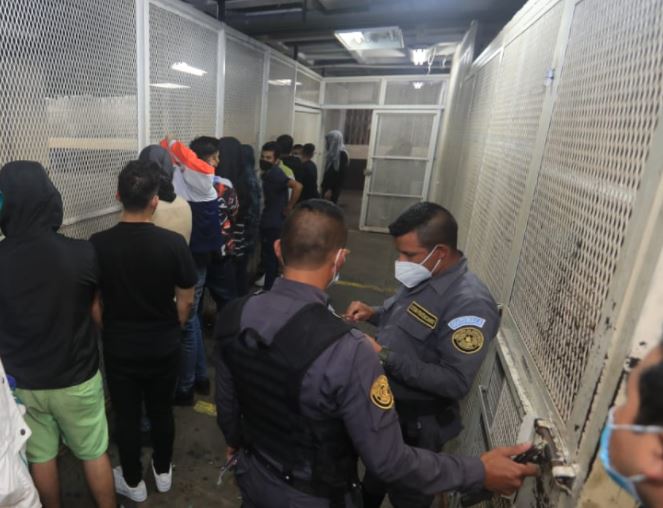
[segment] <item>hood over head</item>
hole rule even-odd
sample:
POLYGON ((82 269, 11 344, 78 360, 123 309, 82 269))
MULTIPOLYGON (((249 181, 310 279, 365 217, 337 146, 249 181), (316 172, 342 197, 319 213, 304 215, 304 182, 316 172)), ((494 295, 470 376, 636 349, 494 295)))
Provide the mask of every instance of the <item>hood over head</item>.
POLYGON ((0 190, 4 197, 4 204, 0 214, 0 229, 7 238, 23 236, 32 236, 49 231, 57 231, 63 223, 63 205, 60 193, 49 178, 44 168, 40 163, 32 161, 14 161, 3 166, 0 170, 0 190))
POLYGON ((139 153, 139 160, 143 162, 151 162, 159 166, 160 172, 159 198, 161 201, 174 202, 176 195, 172 181, 173 181, 174 167, 171 157, 167 150, 159 145, 148 145, 139 153))

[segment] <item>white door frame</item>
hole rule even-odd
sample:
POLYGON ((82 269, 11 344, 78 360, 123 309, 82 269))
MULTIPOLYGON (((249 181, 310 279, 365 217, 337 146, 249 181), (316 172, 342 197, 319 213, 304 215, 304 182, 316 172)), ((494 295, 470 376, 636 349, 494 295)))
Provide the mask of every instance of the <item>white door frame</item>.
POLYGON ((386 160, 390 159, 399 160, 423 160, 427 161, 420 201, 427 199, 430 187, 433 166, 435 158, 436 148, 441 117, 441 112, 440 108, 420 109, 401 109, 397 110, 391 109, 375 108, 372 113, 371 128, 369 143, 367 165, 365 172, 366 176, 363 191, 359 230, 373 232, 388 232, 388 227, 375 227, 366 225, 368 206, 368 200, 370 196, 401 197, 417 198, 419 196, 370 192, 371 181, 374 164, 374 159, 386 160), (433 123, 430 135, 428 153, 427 157, 383 156, 374 156, 377 138, 377 121, 380 114, 396 115, 409 114, 426 114, 433 115, 433 123))

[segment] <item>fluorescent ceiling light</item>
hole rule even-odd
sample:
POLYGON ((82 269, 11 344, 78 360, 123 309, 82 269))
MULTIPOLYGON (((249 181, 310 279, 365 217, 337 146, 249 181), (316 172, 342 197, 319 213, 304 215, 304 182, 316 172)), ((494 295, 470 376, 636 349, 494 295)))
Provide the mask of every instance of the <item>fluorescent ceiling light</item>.
POLYGON ((419 66, 423 65, 428 62, 429 54, 429 49, 425 48, 419 48, 417 49, 413 49, 410 54, 411 60, 415 65, 419 66))
MULTIPOLYGON (((273 80, 268 80, 269 85, 278 86, 291 86, 292 84, 292 80, 290 79, 271 79, 273 80)), ((296 82, 295 84, 296 86, 300 86, 303 84, 300 82, 296 82)))
POLYGON ((402 33, 399 27, 391 26, 393 27, 382 27, 362 29, 334 31, 334 35, 348 51, 352 51, 382 49, 399 49, 404 47, 402 33))
POLYGON ((190 65, 185 62, 178 62, 171 65, 171 69, 177 71, 197 76, 202 76, 208 73, 207 71, 194 67, 190 65))
POLYGON ((412 85, 414 88, 414 89, 418 90, 422 88, 424 85, 424 83, 420 81, 416 82, 413 82, 412 85))
POLYGON ((155 88, 170 89, 186 89, 190 88, 190 86, 173 83, 167 82, 163 83, 156 83, 150 84, 150 86, 155 88))

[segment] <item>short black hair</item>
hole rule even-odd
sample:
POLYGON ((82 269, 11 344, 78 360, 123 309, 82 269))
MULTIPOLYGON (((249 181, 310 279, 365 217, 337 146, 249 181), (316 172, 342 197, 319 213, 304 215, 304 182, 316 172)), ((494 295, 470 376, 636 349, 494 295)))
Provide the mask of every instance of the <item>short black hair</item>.
POLYGON ((274 153, 274 155, 275 159, 279 159, 281 154, 281 150, 279 144, 276 142, 266 142, 262 147, 261 151, 263 152, 270 151, 274 153))
POLYGON ((303 145, 301 144, 294 144, 292 148, 292 151, 299 150, 303 150, 303 145))
MULTIPOLYGON (((648 368, 641 373, 638 386, 639 392, 639 409, 635 423, 641 425, 663 425, 663 399, 660 394, 663 393, 663 361, 648 368)), ((663 353, 663 340, 658 346, 663 353)))
POLYGON ((308 143, 304 145, 302 150, 303 154, 307 156, 308 157, 312 157, 314 154, 316 148, 314 144, 310 143, 308 143))
POLYGON ((294 141, 293 137, 287 134, 283 134, 278 137, 276 141, 281 149, 281 153, 286 154, 290 154, 292 150, 294 141))
POLYGON ((158 194, 160 183, 160 169, 158 165, 152 162, 146 162, 138 160, 134 160, 127 163, 118 176, 118 185, 117 189, 120 200, 125 210, 131 212, 140 212, 145 210, 153 197, 158 194))
POLYGON ((328 201, 320 199, 312 199, 300 203, 286 220, 281 235, 281 248, 283 261, 286 266, 309 269, 320 268, 328 259, 330 254, 345 247, 348 233, 343 212, 338 206, 328 201))
POLYGON ((390 234, 396 238, 415 231, 421 245, 430 250, 437 245, 446 245, 455 250, 457 249, 458 226, 454 217, 446 208, 431 202, 422 202, 413 205, 400 215, 389 227, 390 234))
POLYGON ((206 136, 200 136, 191 141, 190 146, 191 150, 194 151, 199 159, 204 160, 210 157, 215 153, 219 152, 219 142, 217 138, 206 136))

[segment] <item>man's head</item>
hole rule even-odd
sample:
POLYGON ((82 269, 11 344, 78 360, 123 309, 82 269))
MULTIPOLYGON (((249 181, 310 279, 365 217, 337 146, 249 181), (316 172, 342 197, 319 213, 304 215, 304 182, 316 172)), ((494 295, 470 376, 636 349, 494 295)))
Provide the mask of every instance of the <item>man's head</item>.
POLYGON ((310 143, 306 143, 302 148, 302 154, 301 159, 304 161, 308 161, 312 159, 315 153, 315 149, 316 149, 315 145, 310 143))
POLYGON ((118 176, 118 182, 117 193, 118 199, 122 204, 125 211, 131 213, 141 213, 152 214, 156 209, 159 199, 157 194, 160 186, 160 169, 155 163, 145 162, 138 160, 128 162, 118 176))
MULTIPOLYGON (((638 433, 630 430, 614 429, 609 446, 609 454, 612 467, 625 476, 645 475, 645 480, 636 484, 637 491, 646 506, 660 506, 663 502, 663 433, 638 433)), ((621 425, 663 426, 663 399, 660 395, 663 391, 663 341, 656 347, 650 351, 630 374, 627 383, 625 402, 614 409, 614 424, 621 425)))
POLYGON ((261 169, 265 170, 270 168, 278 164, 280 159, 281 151, 279 146, 277 142, 269 142, 263 145, 261 153, 261 169))
POLYGON ((278 137, 276 141, 280 148, 281 155, 289 155, 292 151, 294 142, 293 137, 287 134, 283 134, 278 137))
POLYGON ((299 144, 295 144, 292 148, 292 152, 291 153, 292 155, 301 159, 302 158, 303 150, 303 145, 299 144))
POLYGON ((220 161, 219 152, 219 141, 215 138, 207 136, 201 136, 194 139, 190 144, 191 150, 195 152, 198 158, 215 168, 217 167, 220 161))
POLYGON ((395 244, 399 254, 399 261, 415 263, 421 263, 435 275, 443 271, 454 264, 460 255, 457 249, 457 235, 458 227, 456 221, 449 211, 439 205, 429 202, 423 202, 413 205, 400 215, 389 227, 389 232, 394 238, 395 244))
POLYGON ((345 247, 347 240, 347 228, 342 210, 337 206, 327 201, 318 199, 312 199, 299 204, 285 222, 280 240, 275 241, 275 252, 283 264, 286 278, 292 275, 303 275, 307 278, 307 282, 322 288, 326 287, 340 271, 347 254, 345 247))

